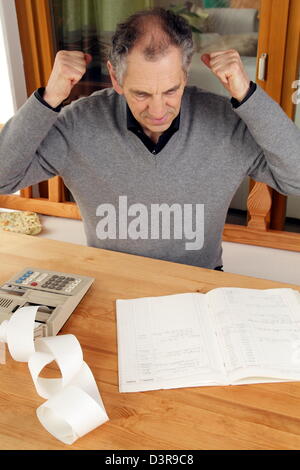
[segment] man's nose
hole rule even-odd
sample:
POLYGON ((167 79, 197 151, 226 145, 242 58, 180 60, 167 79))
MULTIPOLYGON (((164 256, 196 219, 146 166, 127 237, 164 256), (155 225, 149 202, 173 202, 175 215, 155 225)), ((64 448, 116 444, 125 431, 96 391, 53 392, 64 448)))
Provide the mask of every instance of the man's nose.
POLYGON ((159 119, 163 117, 166 113, 166 109, 164 101, 164 99, 160 97, 154 97, 149 104, 149 113, 152 119, 159 119))

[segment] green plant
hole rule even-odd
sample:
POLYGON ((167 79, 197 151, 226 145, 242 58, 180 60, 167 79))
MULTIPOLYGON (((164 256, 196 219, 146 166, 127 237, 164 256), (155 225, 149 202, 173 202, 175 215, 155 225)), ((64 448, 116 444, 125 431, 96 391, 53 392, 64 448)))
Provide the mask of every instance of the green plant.
POLYGON ((204 26, 209 15, 201 8, 195 5, 191 2, 186 2, 182 5, 175 5, 171 4, 169 8, 170 10, 186 19, 189 24, 191 28, 193 33, 202 33, 204 29, 204 26))

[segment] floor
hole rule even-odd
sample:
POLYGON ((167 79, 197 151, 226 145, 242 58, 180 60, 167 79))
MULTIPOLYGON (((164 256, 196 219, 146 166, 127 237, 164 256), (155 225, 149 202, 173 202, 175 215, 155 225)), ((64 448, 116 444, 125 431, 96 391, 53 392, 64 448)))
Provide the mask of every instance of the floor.
MULTIPOLYGON (((223 254, 224 270, 228 272, 246 275, 299 285, 300 283, 300 253, 288 251, 233 243, 223 242, 223 254)), ((86 245, 85 235, 82 222, 77 220, 66 219, 47 216, 40 216, 43 227, 43 231, 37 236, 69 242, 81 245, 86 245)))

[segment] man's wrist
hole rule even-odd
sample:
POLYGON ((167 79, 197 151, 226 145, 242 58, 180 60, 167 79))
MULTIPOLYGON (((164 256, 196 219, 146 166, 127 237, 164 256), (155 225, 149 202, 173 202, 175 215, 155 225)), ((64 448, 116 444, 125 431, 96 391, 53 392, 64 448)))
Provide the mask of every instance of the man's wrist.
POLYGON ((59 103, 58 107, 54 105, 58 103, 56 103, 47 101, 47 94, 45 97, 45 89, 46 88, 42 87, 38 89, 37 89, 34 94, 39 101, 43 104, 50 109, 51 109, 56 112, 58 112, 61 110, 63 103, 59 103))
POLYGON ((231 103, 233 107, 233 108, 237 108, 246 102, 252 95, 255 91, 257 87, 256 83, 255 83, 252 81, 250 81, 250 84, 249 89, 245 97, 240 101, 235 98, 231 98, 231 103))
POLYGON ((51 94, 52 93, 47 90, 47 86, 44 91, 43 97, 44 101, 48 103, 51 107, 55 109, 56 108, 62 104, 63 100, 55 95, 51 94))

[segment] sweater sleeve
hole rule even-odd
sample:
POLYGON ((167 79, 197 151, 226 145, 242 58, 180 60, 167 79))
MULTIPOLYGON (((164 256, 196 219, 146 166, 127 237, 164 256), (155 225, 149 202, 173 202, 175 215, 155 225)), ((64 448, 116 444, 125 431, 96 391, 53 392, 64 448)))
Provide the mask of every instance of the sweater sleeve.
POLYGON ((253 158, 253 153, 247 160, 247 174, 256 181, 262 182, 267 184, 283 194, 289 194, 300 195, 300 129, 287 116, 278 104, 267 95, 261 87, 257 86, 255 93, 243 104, 233 111, 242 119, 251 135, 258 146, 258 151, 253 158))
POLYGON ((32 94, 24 104, 6 124, 0 133, 0 193, 5 194, 13 193, 23 188, 58 175, 63 176, 63 170, 66 165, 72 129, 72 120, 68 111, 64 109, 59 113, 45 106, 32 94))

